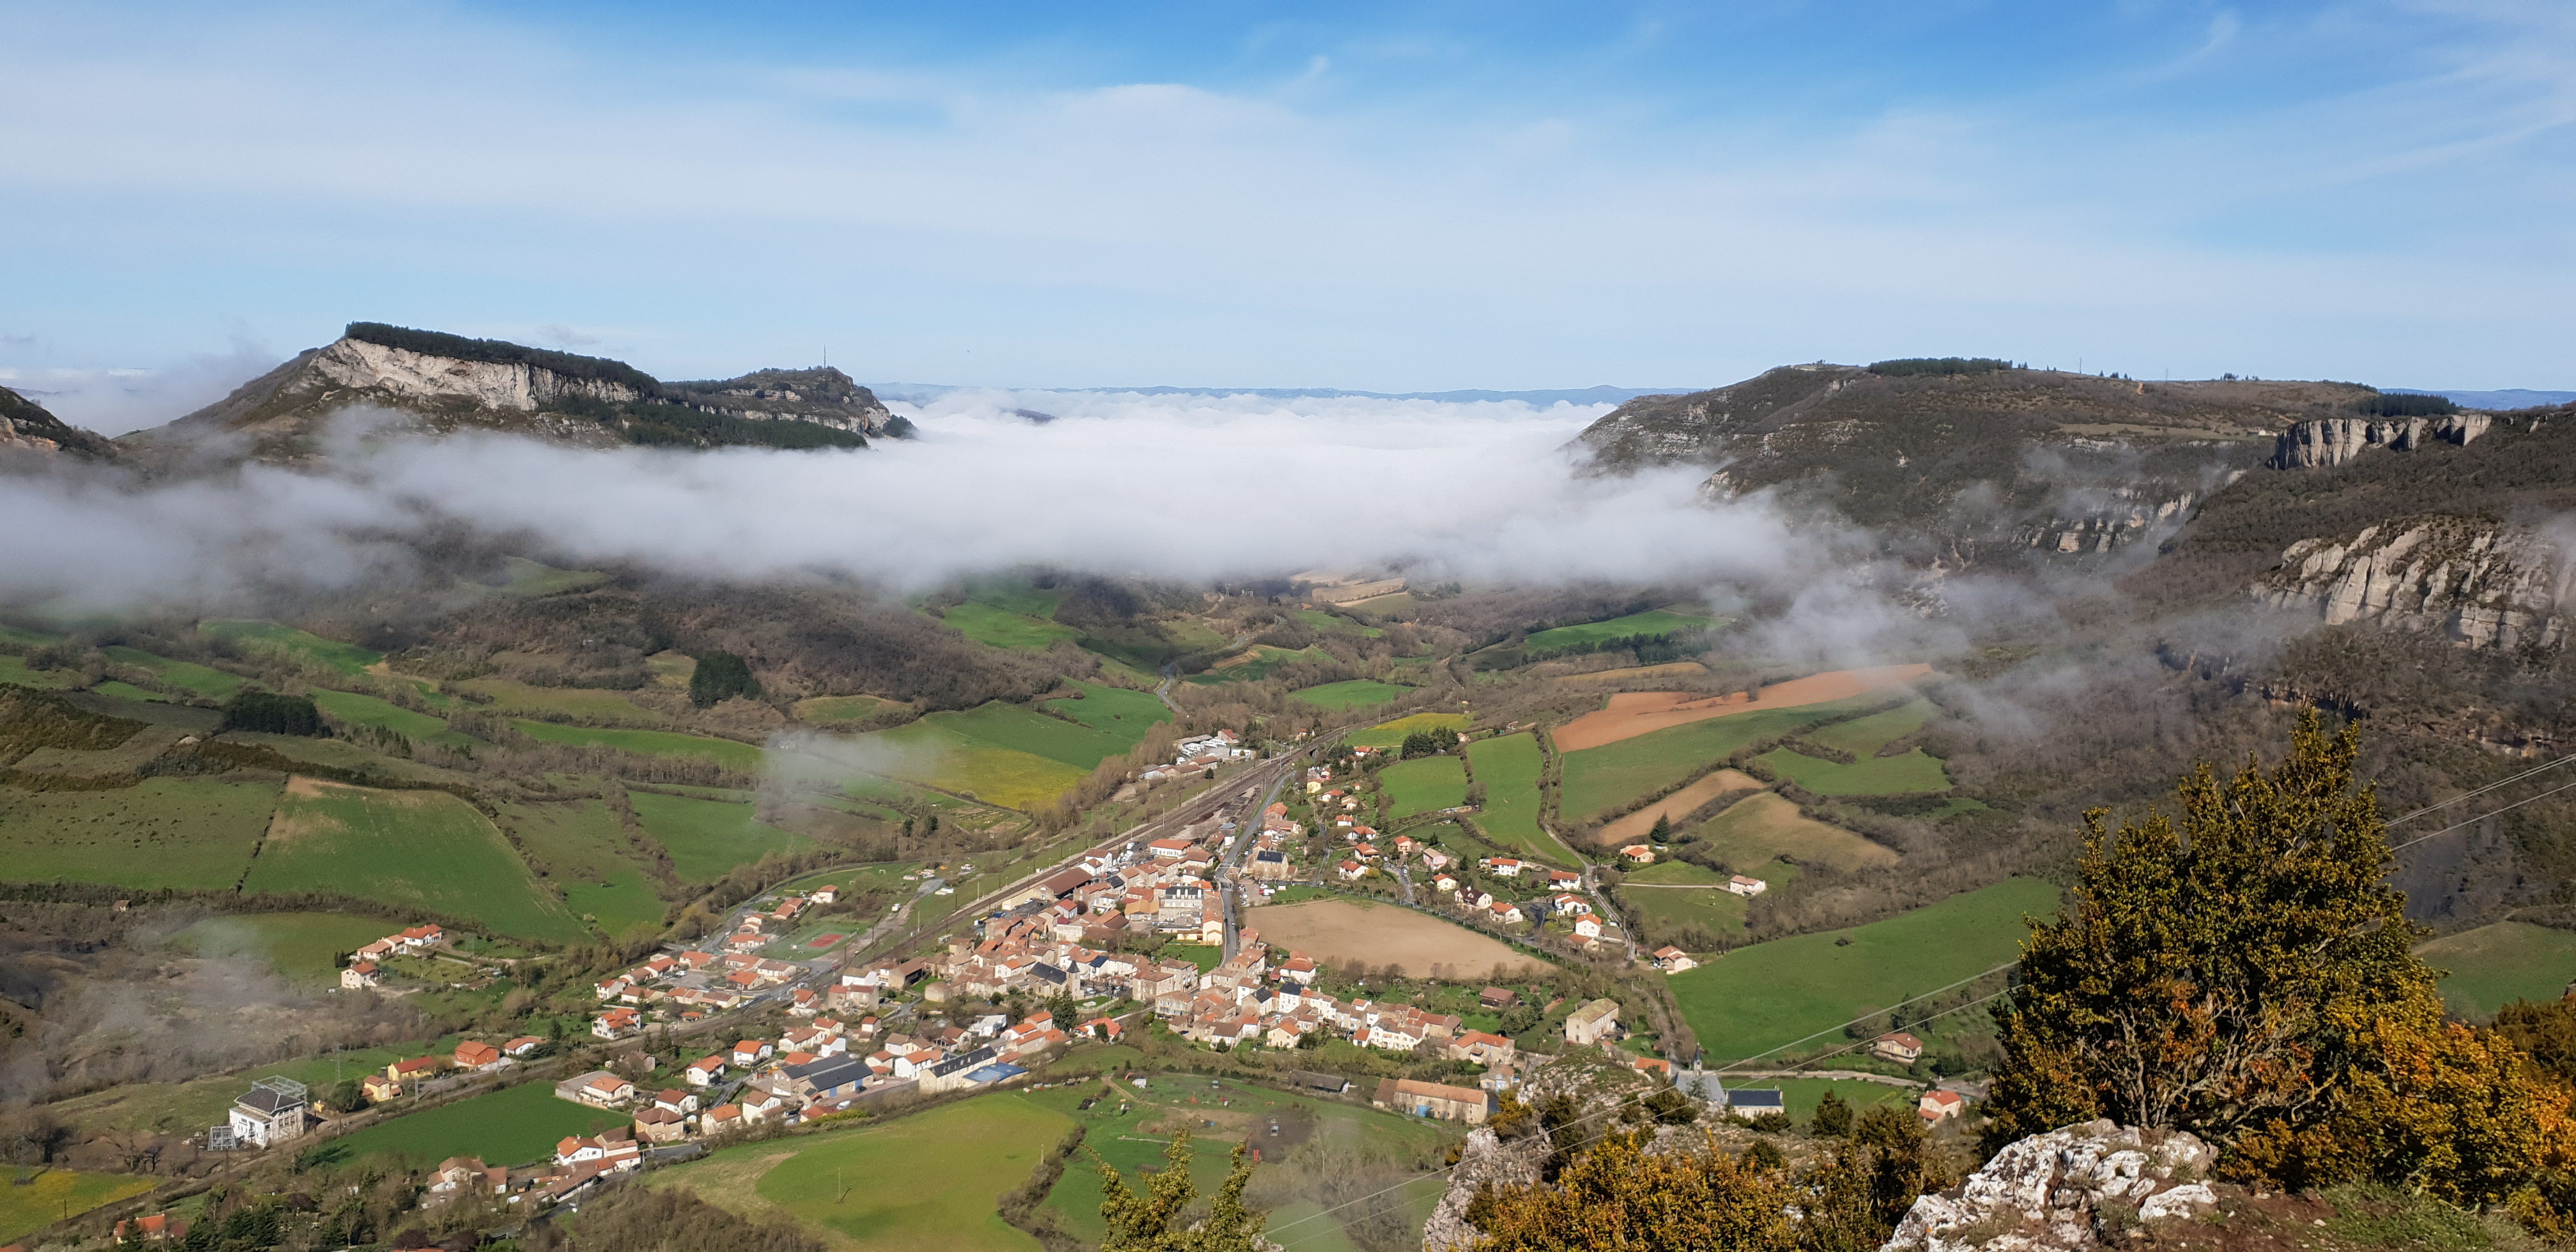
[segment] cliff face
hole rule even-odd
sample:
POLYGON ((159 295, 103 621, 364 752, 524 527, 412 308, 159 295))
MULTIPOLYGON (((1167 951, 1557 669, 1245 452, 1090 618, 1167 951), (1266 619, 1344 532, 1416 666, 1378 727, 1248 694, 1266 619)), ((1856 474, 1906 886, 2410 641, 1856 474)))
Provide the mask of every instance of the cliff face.
POLYGON ((378 431, 436 435, 471 429, 506 431, 576 445, 609 446, 623 443, 691 447, 749 444, 796 448, 861 446, 892 417, 869 391, 834 370, 765 370, 734 380, 665 384, 622 362, 369 323, 355 323, 346 336, 320 349, 308 350, 218 402, 136 439, 161 458, 246 456, 271 461, 297 461, 321 455, 323 433, 335 415, 357 406, 377 410, 378 431))
POLYGON ((2342 539, 2302 539, 2283 551, 2280 565, 2253 591, 2258 600, 2280 607, 2313 612, 2328 624, 2362 621, 2440 634, 2471 647, 2560 647, 2567 638, 2567 554, 2536 529, 2456 516, 2433 515, 2372 525, 2342 539))
POLYGON ((2152 383, 2023 369, 1950 376, 1890 376, 1846 365, 1787 366, 1732 386, 1687 395, 1642 397, 1607 415, 1577 438, 1596 464, 1612 472, 1653 465, 1706 464, 1713 469, 1703 491, 1713 498, 1771 489, 1826 502, 1918 562, 1952 568, 2003 561, 2092 561, 2169 535, 2203 498, 2261 463, 2281 428, 2368 393, 2345 384, 2222 382, 2152 383))
POLYGON ((2435 417, 2417 417, 2393 419, 2333 418, 2299 422, 2280 434, 2270 466, 2279 469, 2309 469, 2339 465, 2374 447, 2405 451, 2421 448, 2431 439, 2464 446, 2489 430, 2493 419, 2485 413, 2462 413, 2435 417))

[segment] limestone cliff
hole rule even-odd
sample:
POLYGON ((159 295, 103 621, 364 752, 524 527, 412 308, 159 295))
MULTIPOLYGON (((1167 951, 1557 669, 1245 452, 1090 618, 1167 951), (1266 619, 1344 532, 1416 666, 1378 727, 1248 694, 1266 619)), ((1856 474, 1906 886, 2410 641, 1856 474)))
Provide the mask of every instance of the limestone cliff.
POLYGON ((2567 639, 2568 555, 2560 543, 2538 529, 2476 518, 2436 514, 2372 524, 2347 537, 2301 539, 2283 551, 2279 565, 2254 589, 2255 598, 2270 605, 2315 613, 2328 624, 2362 621, 2440 634, 2471 647, 2560 647, 2567 639))
POLYGON ((2158 383, 2019 369, 1944 376, 1882 374, 1855 366, 1787 366, 1730 386, 1687 395, 1642 397, 1607 415, 1579 436, 1577 446, 1605 471, 1687 463, 1711 467, 1703 493, 1714 498, 1768 490, 1793 498, 1822 500, 1922 564, 1953 568, 2011 560, 2091 560, 2155 542, 2179 526, 2198 502, 2262 462, 2281 429, 2369 394, 2351 385, 2238 381, 2158 383))
POLYGON ((705 447, 729 444, 763 444, 786 447, 859 446, 891 416, 873 395, 834 370, 763 371, 734 380, 667 385, 624 362, 372 323, 353 323, 342 339, 294 358, 214 404, 134 439, 161 457, 243 456, 290 462, 321 455, 325 432, 337 415, 367 409, 371 430, 436 435, 478 428, 596 447, 627 443, 705 447))
POLYGON ((2142 1225, 2201 1216, 2219 1204, 2219 1196, 2203 1178, 2217 1157, 2213 1149, 2191 1134, 2140 1130, 2101 1120, 2033 1136, 2008 1145, 1954 1191, 1919 1197, 1880 1252, 2079 1252, 2104 1246, 2113 1238, 2142 1225))
POLYGON ((2435 440, 2464 446, 2487 432, 2493 419, 2485 413, 2459 413, 2440 416, 2379 419, 2352 417, 2328 418, 2299 422, 2280 433, 2270 467, 2281 469, 2310 469, 2344 464, 2372 447, 2409 451, 2435 440))

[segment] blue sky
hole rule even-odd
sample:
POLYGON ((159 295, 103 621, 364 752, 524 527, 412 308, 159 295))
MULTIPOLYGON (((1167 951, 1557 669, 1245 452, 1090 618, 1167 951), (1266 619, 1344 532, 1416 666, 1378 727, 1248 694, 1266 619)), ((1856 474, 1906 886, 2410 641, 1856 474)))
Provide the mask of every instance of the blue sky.
POLYGON ((2444 387, 2576 387, 2576 6, 2550 2, 1747 3, 1730 5, 717 5, 0 6, 0 370, 34 388, 112 368, 160 371, 167 406, 369 318, 619 355, 668 378, 829 359, 862 379, 1007 386, 1214 385, 1423 389, 1720 384, 1784 361, 1966 353, 2154 377, 2243 372, 2444 387))

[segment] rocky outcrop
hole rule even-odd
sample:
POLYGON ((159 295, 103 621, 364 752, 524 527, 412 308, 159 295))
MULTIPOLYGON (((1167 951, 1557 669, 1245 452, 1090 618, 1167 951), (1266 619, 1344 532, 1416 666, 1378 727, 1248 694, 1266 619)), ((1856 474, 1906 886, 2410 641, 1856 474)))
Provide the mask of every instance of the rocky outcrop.
POLYGON ((1493 1130, 1480 1128, 1469 1134, 1445 1194, 1424 1227, 1425 1252, 1446 1252, 1473 1247, 1483 1233, 1467 1221, 1467 1210, 1484 1187, 1525 1186, 1538 1180, 1550 1147, 1544 1135, 1510 1141, 1501 1140, 1493 1130))
POLYGON ((64 454, 90 459, 113 459, 116 449, 112 442, 89 431, 70 425, 10 388, 0 387, 0 451, 49 457, 64 454))
POLYGON ((754 421, 803 421, 870 436, 884 433, 893 414, 868 388, 860 385, 837 369, 823 367, 804 370, 765 369, 730 380, 668 383, 663 386, 674 400, 703 411, 754 421))
POLYGON ((2280 564, 2254 591, 2257 600, 2278 607, 2314 613, 2328 624, 2364 621, 2440 634, 2472 647, 2562 646, 2568 635, 2564 554, 2559 545, 2535 530, 2467 518, 2434 516, 2369 526, 2346 540, 2302 539, 2285 550, 2280 564))
POLYGON ((2407 452, 2436 440, 2464 446, 2488 431, 2492 422, 2488 414, 2471 412, 2440 416, 2387 419, 2331 418, 2298 422, 2279 434, 2270 467, 2278 469, 2312 469, 2342 464, 2374 447, 2407 452))
POLYGON ((2190 1134, 2128 1128, 2104 1119, 2030 1137, 2006 1147, 1953 1191, 1918 1198, 1881 1252, 2074 1252, 2102 1247, 2104 1236, 2129 1227, 2195 1216, 2215 1205, 2217 1197, 2202 1177, 2215 1159, 2214 1149, 2190 1134))

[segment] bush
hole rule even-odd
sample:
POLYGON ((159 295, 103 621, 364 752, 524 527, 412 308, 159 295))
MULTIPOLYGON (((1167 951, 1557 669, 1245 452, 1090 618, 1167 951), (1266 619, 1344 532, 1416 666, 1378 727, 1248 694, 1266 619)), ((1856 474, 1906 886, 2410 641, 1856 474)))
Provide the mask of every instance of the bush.
POLYGON ((226 707, 221 729, 309 737, 321 736, 325 733, 319 710, 309 698, 258 691, 243 691, 226 707))
POLYGON ((2014 368, 2011 362, 1992 358, 1939 357, 1935 358, 1904 358, 1885 360, 1873 363, 1867 367, 1870 372, 1886 376, 1934 375, 1938 376, 1982 374, 2014 368))

